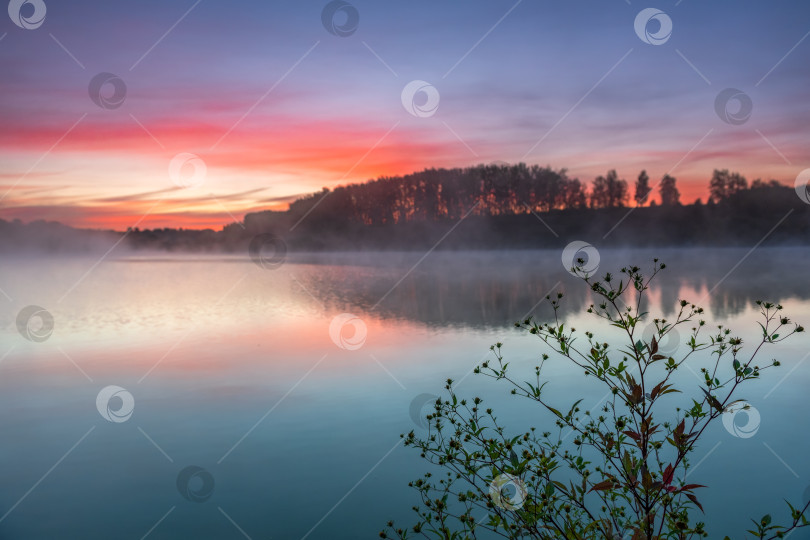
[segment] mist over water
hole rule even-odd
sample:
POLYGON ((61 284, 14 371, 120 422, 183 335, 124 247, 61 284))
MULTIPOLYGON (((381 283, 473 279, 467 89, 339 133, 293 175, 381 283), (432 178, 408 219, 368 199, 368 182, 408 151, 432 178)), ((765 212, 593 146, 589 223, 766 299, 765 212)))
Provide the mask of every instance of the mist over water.
MULTIPOLYGON (((552 314, 544 299, 547 294, 565 292, 562 313, 577 313, 591 303, 588 289, 565 269, 558 250, 500 251, 437 251, 432 253, 392 252, 290 253, 277 271, 257 268, 247 256, 124 252, 115 256, 46 256, 5 258, 1 272, 3 289, 15 292, 14 304, 36 301, 52 310, 76 310, 60 322, 63 334, 108 328, 143 339, 139 332, 150 329, 150 320, 165 329, 187 329, 187 321, 210 316, 220 328, 233 324, 248 328, 262 323, 257 317, 258 312, 310 314, 314 312, 352 311, 380 319, 400 319, 432 327, 503 328, 528 316, 547 317, 552 314)), ((668 264, 666 269, 651 287, 663 315, 672 315, 680 298, 700 304, 720 320, 741 313, 758 299, 777 301, 810 298, 804 279, 810 260, 810 253, 802 248, 686 248, 635 250, 600 250, 599 276, 608 270, 617 275, 621 266, 651 267, 654 257, 668 264)), ((14 309, 3 311, 2 328, 13 330, 14 309)))
MULTIPOLYGON (((224 511, 252 537, 373 538, 389 518, 407 525, 414 496, 406 484, 426 470, 417 453, 397 445, 400 433, 419 428, 410 414, 414 399, 423 394, 439 394, 447 377, 459 381, 459 394, 483 396, 517 432, 546 421, 534 408, 509 396, 504 387, 470 373, 497 340, 504 342, 504 354, 519 373, 529 376, 543 343, 514 329, 513 323, 531 315, 544 322, 554 315, 544 296, 564 292, 561 314, 567 325, 613 334, 585 311, 591 300, 586 285, 566 271, 558 250, 487 252, 289 253, 283 266, 267 271, 245 255, 114 254, 102 260, 100 256, 4 257, 0 275, 0 354, 0 404, 7 412, 0 421, 6 443, 0 447, 0 516, 0 538, 107 538, 133 534, 139 538, 170 512, 148 538, 222 538, 234 535, 224 511), (53 334, 39 343, 21 337, 16 319, 28 305, 40 306, 53 316, 53 334), (101 389, 117 386, 132 396, 134 411, 122 422, 108 420, 96 404, 101 389), (209 491, 200 472, 190 494, 177 488, 186 467, 201 467, 214 481, 209 491), (64 460, 26 498, 20 499, 79 440, 64 460), (349 326, 334 331, 336 318, 349 326)), ((806 452, 810 435, 788 412, 804 402, 810 378, 807 338, 802 335, 769 349, 763 359, 779 358, 784 364, 750 385, 745 395, 762 417, 755 437, 737 438, 716 424, 694 457, 702 462, 689 479, 711 487, 700 497, 712 519, 709 531, 739 537, 748 518, 769 511, 780 518, 782 496, 798 502, 810 481, 806 452), (758 490, 739 490, 741 474, 758 490)), ((719 249, 599 250, 599 275, 631 263, 649 269, 655 256, 668 265, 652 286, 649 312, 673 318, 679 298, 705 306, 707 322, 727 324, 749 342, 757 338, 755 299, 782 302, 785 314, 800 323, 810 323, 810 289, 805 285, 810 255, 801 248, 719 249)), ((589 409, 599 404, 603 393, 563 361, 548 365, 550 397, 566 405, 582 394, 589 409)), ((709 358, 696 358, 694 368, 677 373, 678 382, 697 390, 697 371, 709 358)), ((116 390, 110 410, 119 411, 127 396, 116 390)))

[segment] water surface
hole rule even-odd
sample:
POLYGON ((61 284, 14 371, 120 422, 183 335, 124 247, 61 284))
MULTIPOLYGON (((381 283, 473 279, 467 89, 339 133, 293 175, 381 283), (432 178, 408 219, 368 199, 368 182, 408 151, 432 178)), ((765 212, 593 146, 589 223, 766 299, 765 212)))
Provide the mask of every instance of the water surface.
MULTIPOLYGON (((585 287, 564 270, 558 251, 412 254, 295 254, 280 269, 263 269, 244 257, 166 255, 3 260, 0 272, 0 338, 0 426, 4 435, 0 450, 0 539, 76 538, 374 538, 389 518, 408 525, 415 497, 406 484, 426 470, 417 453, 399 445, 399 433, 421 429, 409 414, 413 400, 423 394, 439 394, 446 378, 456 379, 459 394, 484 396, 517 431, 544 420, 502 387, 470 372, 498 340, 515 368, 528 374, 543 349, 538 340, 514 330, 512 323, 531 314, 543 321, 552 315, 544 296, 565 290, 563 317, 578 328, 605 328, 583 312, 590 300, 585 287), (44 307, 54 318, 54 334, 40 344, 23 339, 14 323, 20 309, 31 304, 44 307), (97 409, 98 392, 112 384, 126 390, 134 400, 134 413, 123 422, 108 422, 97 409), (329 324, 344 312, 355 315, 366 328, 364 340, 347 326, 334 342, 329 324), (178 475, 190 465, 186 493, 178 491, 178 475)), ((807 338, 801 336, 767 350, 766 357, 780 357, 784 366, 748 386, 743 395, 759 411, 761 420, 755 437, 737 438, 718 425, 707 432, 689 480, 712 486, 701 495, 715 536, 742 537, 748 518, 769 512, 784 517, 782 497, 799 502, 810 483, 808 403, 806 389, 810 383, 807 338)), ((728 325, 745 338, 756 339, 756 298, 781 301, 788 316, 810 325, 809 255, 802 249, 602 251, 600 272, 661 257, 669 266, 651 292, 651 310, 672 317, 679 298, 705 305, 709 321, 728 325)), ((580 392, 589 408, 598 405, 604 393, 564 362, 548 365, 549 395, 564 405, 580 392)), ((682 369, 678 381, 697 386, 696 375, 682 369)), ((111 398, 113 412, 123 403, 120 396, 111 398)))

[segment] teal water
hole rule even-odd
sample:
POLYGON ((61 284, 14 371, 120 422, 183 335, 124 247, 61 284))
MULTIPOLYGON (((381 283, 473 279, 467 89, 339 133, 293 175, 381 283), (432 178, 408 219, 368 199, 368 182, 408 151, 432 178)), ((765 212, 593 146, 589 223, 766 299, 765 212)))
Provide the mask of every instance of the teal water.
MULTIPOLYGON (((460 253, 391 254, 294 255, 278 268, 264 270, 245 257, 121 256, 108 258, 4 259, 0 267, 0 427, 0 539, 99 538, 374 538, 389 518, 407 526, 416 495, 406 485, 426 470, 417 453, 399 445, 399 433, 421 429, 410 413, 423 394, 439 394, 447 377, 457 380, 458 394, 484 397, 517 432, 545 420, 494 382, 469 372, 498 340, 515 368, 530 375, 543 343, 510 327, 531 312, 542 320, 552 312, 541 300, 551 292, 566 290, 564 317, 578 328, 604 328, 583 312, 589 296, 583 286, 563 269, 559 252, 539 252, 460 253), (17 314, 28 305, 39 305, 53 316, 53 333, 41 343, 25 339, 17 329, 17 314), (111 386, 108 403, 97 404, 100 391, 111 386), (343 332, 329 327, 345 313, 343 332)), ((742 394, 761 415, 754 437, 736 437, 718 424, 707 432, 689 481, 711 486, 701 494, 713 538, 742 538, 749 519, 767 512, 784 517, 782 498, 800 502, 810 484, 810 445, 808 337, 800 336, 766 350, 764 358, 778 357, 784 365, 746 388, 742 394)), ((757 337, 755 298, 781 301, 788 316, 810 326, 809 256, 802 249, 760 249, 749 254, 747 249, 602 252, 600 271, 661 256, 669 265, 653 289, 651 310, 671 315, 678 298, 703 302, 709 321, 730 325, 740 336, 757 337)), ((590 409, 604 396, 575 369, 559 361, 548 366, 550 396, 564 405, 581 393, 590 409)), ((697 376, 683 369, 677 380, 697 389, 697 376)), ((34 320, 30 332, 43 331, 34 320)), ((800 530, 790 538, 810 537, 800 530)))

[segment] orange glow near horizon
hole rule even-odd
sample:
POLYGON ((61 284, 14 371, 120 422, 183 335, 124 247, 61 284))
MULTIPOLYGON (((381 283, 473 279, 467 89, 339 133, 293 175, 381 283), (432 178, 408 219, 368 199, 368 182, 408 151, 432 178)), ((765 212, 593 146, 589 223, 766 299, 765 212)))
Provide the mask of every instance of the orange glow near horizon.
MULTIPOLYGON (((187 122, 175 117, 139 120, 119 118, 113 123, 94 113, 76 124, 68 133, 54 122, 38 126, 12 119, 13 128, 0 133, 0 153, 9 165, 0 178, 0 218, 27 222, 42 219, 81 228, 125 230, 130 227, 155 228, 216 229, 241 220, 247 213, 265 210, 285 210, 293 199, 322 190, 384 177, 407 175, 428 168, 452 168, 491 163, 511 154, 511 143, 466 139, 464 144, 440 123, 427 126, 409 121, 386 124, 355 119, 305 120, 287 115, 263 122, 256 118, 228 134, 226 127, 210 122, 187 122), (206 163, 207 172, 200 185, 181 186, 169 176, 168 163, 179 153, 193 153, 206 163), (471 154, 469 145, 491 149, 488 154, 471 154), (43 157, 40 151, 58 140, 55 150, 43 157), (34 172, 30 165, 38 160, 43 162, 34 172)), ((626 145, 614 149, 594 148, 595 142, 564 146, 558 141, 545 150, 558 155, 554 161, 536 157, 512 160, 559 168, 568 167, 568 176, 589 182, 614 167, 629 184, 631 207, 634 182, 639 170, 647 169, 653 189, 662 175, 674 168, 683 204, 707 200, 709 179, 714 168, 738 170, 750 180, 775 178, 787 184, 797 168, 778 162, 778 156, 753 135, 741 134, 716 139, 715 146, 686 153, 682 150, 635 149, 626 145)), ((655 188, 650 200, 659 200, 655 188)))
MULTIPOLYGON (((0 212, 0 218, 7 220, 19 219, 24 222, 39 220, 54 221, 78 228, 124 231, 129 228, 152 229, 162 228, 205 229, 221 230, 224 226, 244 220, 245 214, 267 210, 286 211, 291 199, 320 191, 318 187, 289 197, 280 197, 278 202, 269 201, 257 202, 249 200, 228 201, 225 194, 221 200, 214 195, 202 196, 198 199, 169 197, 162 199, 158 197, 127 201, 125 197, 120 197, 121 201, 115 202, 115 197, 110 198, 113 202, 100 203, 93 201, 59 204, 60 198, 52 204, 42 204, 40 197, 31 204, 12 205, 16 199, 9 196, 0 212)), ((708 179, 678 178, 678 187, 682 204, 693 204, 698 198, 705 204, 708 199, 708 179)), ((628 207, 636 207, 633 197, 635 176, 619 176, 628 182, 630 197, 628 207)), ((406 169, 401 172, 393 168, 390 172, 373 176, 373 178, 403 175, 418 171, 406 169)), ((650 201, 661 202, 655 188, 650 196, 650 201)), ((771 176, 761 175, 748 178, 749 182, 756 178, 771 180, 771 176)), ((353 183, 341 182, 327 187, 331 189, 353 183)), ((658 179, 652 176, 650 186, 656 186, 658 179)), ((10 187, 0 185, 0 189, 10 187)))

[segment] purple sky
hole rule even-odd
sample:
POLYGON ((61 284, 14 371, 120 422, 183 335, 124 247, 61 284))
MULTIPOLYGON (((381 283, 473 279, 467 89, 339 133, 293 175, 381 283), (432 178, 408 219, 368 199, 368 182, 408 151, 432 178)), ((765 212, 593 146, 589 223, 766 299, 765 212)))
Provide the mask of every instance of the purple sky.
POLYGON ((775 178, 789 184, 810 162, 810 4, 802 1, 721 0, 668 0, 653 5, 632 0, 414 1, 405 2, 355 1, 340 6, 322 1, 73 1, 42 0, 21 5, 21 18, 2 17, 0 49, 3 130, 0 142, 0 218, 51 219, 88 227, 222 226, 252 210, 281 207, 297 195, 332 186, 432 167, 464 166, 495 161, 536 163, 569 170, 569 175, 588 181, 612 168, 631 182, 643 167, 655 181, 668 172, 677 178, 685 203, 703 196, 713 168, 737 169, 749 178, 775 178), (438 107, 422 91, 403 99, 403 90, 414 80, 427 82, 438 107), (102 97, 90 98, 91 81, 103 72, 118 78, 98 77, 102 97), (716 100, 728 87, 739 90, 727 104, 716 100))

